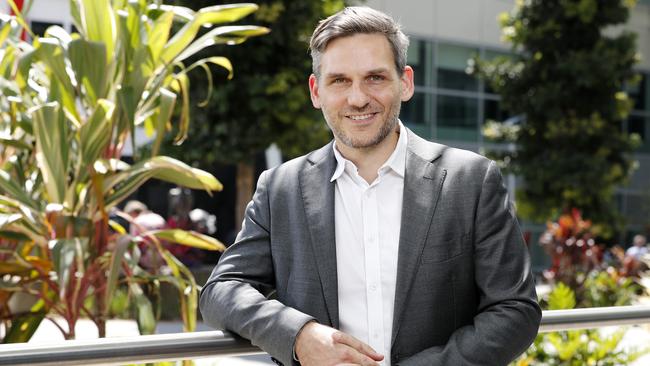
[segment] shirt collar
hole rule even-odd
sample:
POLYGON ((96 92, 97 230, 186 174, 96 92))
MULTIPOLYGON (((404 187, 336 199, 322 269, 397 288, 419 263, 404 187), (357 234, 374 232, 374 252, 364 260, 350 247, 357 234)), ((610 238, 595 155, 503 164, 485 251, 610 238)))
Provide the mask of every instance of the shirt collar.
MULTIPOLYGON (((393 152, 382 166, 377 170, 380 173, 388 168, 392 169, 396 173, 401 177, 404 178, 405 170, 405 165, 407 145, 407 133, 401 121, 398 121, 399 130, 398 128, 399 137, 395 148, 393 152)), ((333 151, 337 162, 337 166, 331 178, 330 182, 337 180, 343 173, 346 169, 356 171, 356 166, 350 161, 343 157, 343 156, 339 151, 334 140, 333 147, 333 151)))

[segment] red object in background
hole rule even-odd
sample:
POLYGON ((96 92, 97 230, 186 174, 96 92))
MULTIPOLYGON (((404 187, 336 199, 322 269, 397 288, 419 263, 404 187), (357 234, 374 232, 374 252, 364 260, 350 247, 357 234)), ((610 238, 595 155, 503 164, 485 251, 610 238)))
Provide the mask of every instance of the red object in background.
MULTIPOLYGON (((19 11, 22 11, 23 6, 24 2, 24 0, 14 0, 15 3, 19 11)), ((11 11, 10 15, 16 15, 13 10, 12 8, 11 11)))
MULTIPOLYGON (((19 11, 22 12, 24 3, 24 0, 14 0, 15 3, 19 11)), ((27 38, 26 31, 24 30, 23 29, 21 36, 21 38, 24 42, 27 38)), ((10 15, 16 15, 16 14, 11 6, 10 7, 10 15)))

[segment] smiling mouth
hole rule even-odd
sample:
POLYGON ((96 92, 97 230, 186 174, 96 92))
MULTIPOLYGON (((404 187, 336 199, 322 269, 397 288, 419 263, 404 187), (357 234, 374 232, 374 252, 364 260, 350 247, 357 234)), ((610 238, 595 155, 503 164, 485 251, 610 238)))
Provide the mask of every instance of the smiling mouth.
POLYGON ((349 115, 346 117, 355 121, 360 121, 367 120, 373 117, 377 113, 365 113, 367 114, 355 115, 349 115))

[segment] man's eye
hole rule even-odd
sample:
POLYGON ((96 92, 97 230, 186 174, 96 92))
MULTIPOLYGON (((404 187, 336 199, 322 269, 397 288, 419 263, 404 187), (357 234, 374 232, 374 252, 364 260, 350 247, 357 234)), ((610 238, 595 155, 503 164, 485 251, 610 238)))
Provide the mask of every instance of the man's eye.
POLYGON ((383 81, 385 78, 383 76, 379 75, 372 75, 367 78, 371 81, 383 81))
POLYGON ((346 80, 343 78, 335 78, 337 79, 333 79, 332 82, 334 84, 341 84, 345 82, 346 80))

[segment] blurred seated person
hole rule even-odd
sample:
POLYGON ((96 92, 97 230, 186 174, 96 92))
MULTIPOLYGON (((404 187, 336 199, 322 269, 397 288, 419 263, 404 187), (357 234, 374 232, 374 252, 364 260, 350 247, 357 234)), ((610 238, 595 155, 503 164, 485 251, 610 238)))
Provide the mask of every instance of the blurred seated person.
POLYGON ((145 204, 136 200, 132 200, 126 203, 124 211, 133 218, 132 224, 130 226, 130 234, 135 236, 147 231, 162 229, 166 227, 166 221, 162 216, 149 210, 145 204))
MULTIPOLYGON (((162 216, 149 210, 145 204, 136 200, 130 200, 126 205, 124 210, 132 219, 130 226, 129 231, 132 236, 138 236, 153 230, 158 230, 166 228, 166 221, 162 216)), ((139 262, 142 267, 149 269, 156 269, 162 263, 162 259, 156 250, 151 247, 151 238, 144 236, 138 245, 141 252, 141 256, 139 262)))
POLYGON ((628 275, 638 275, 642 271, 647 270, 648 266, 643 260, 646 255, 648 254, 647 239, 644 235, 634 235, 632 246, 628 248, 625 254, 624 265, 625 270, 628 275))

